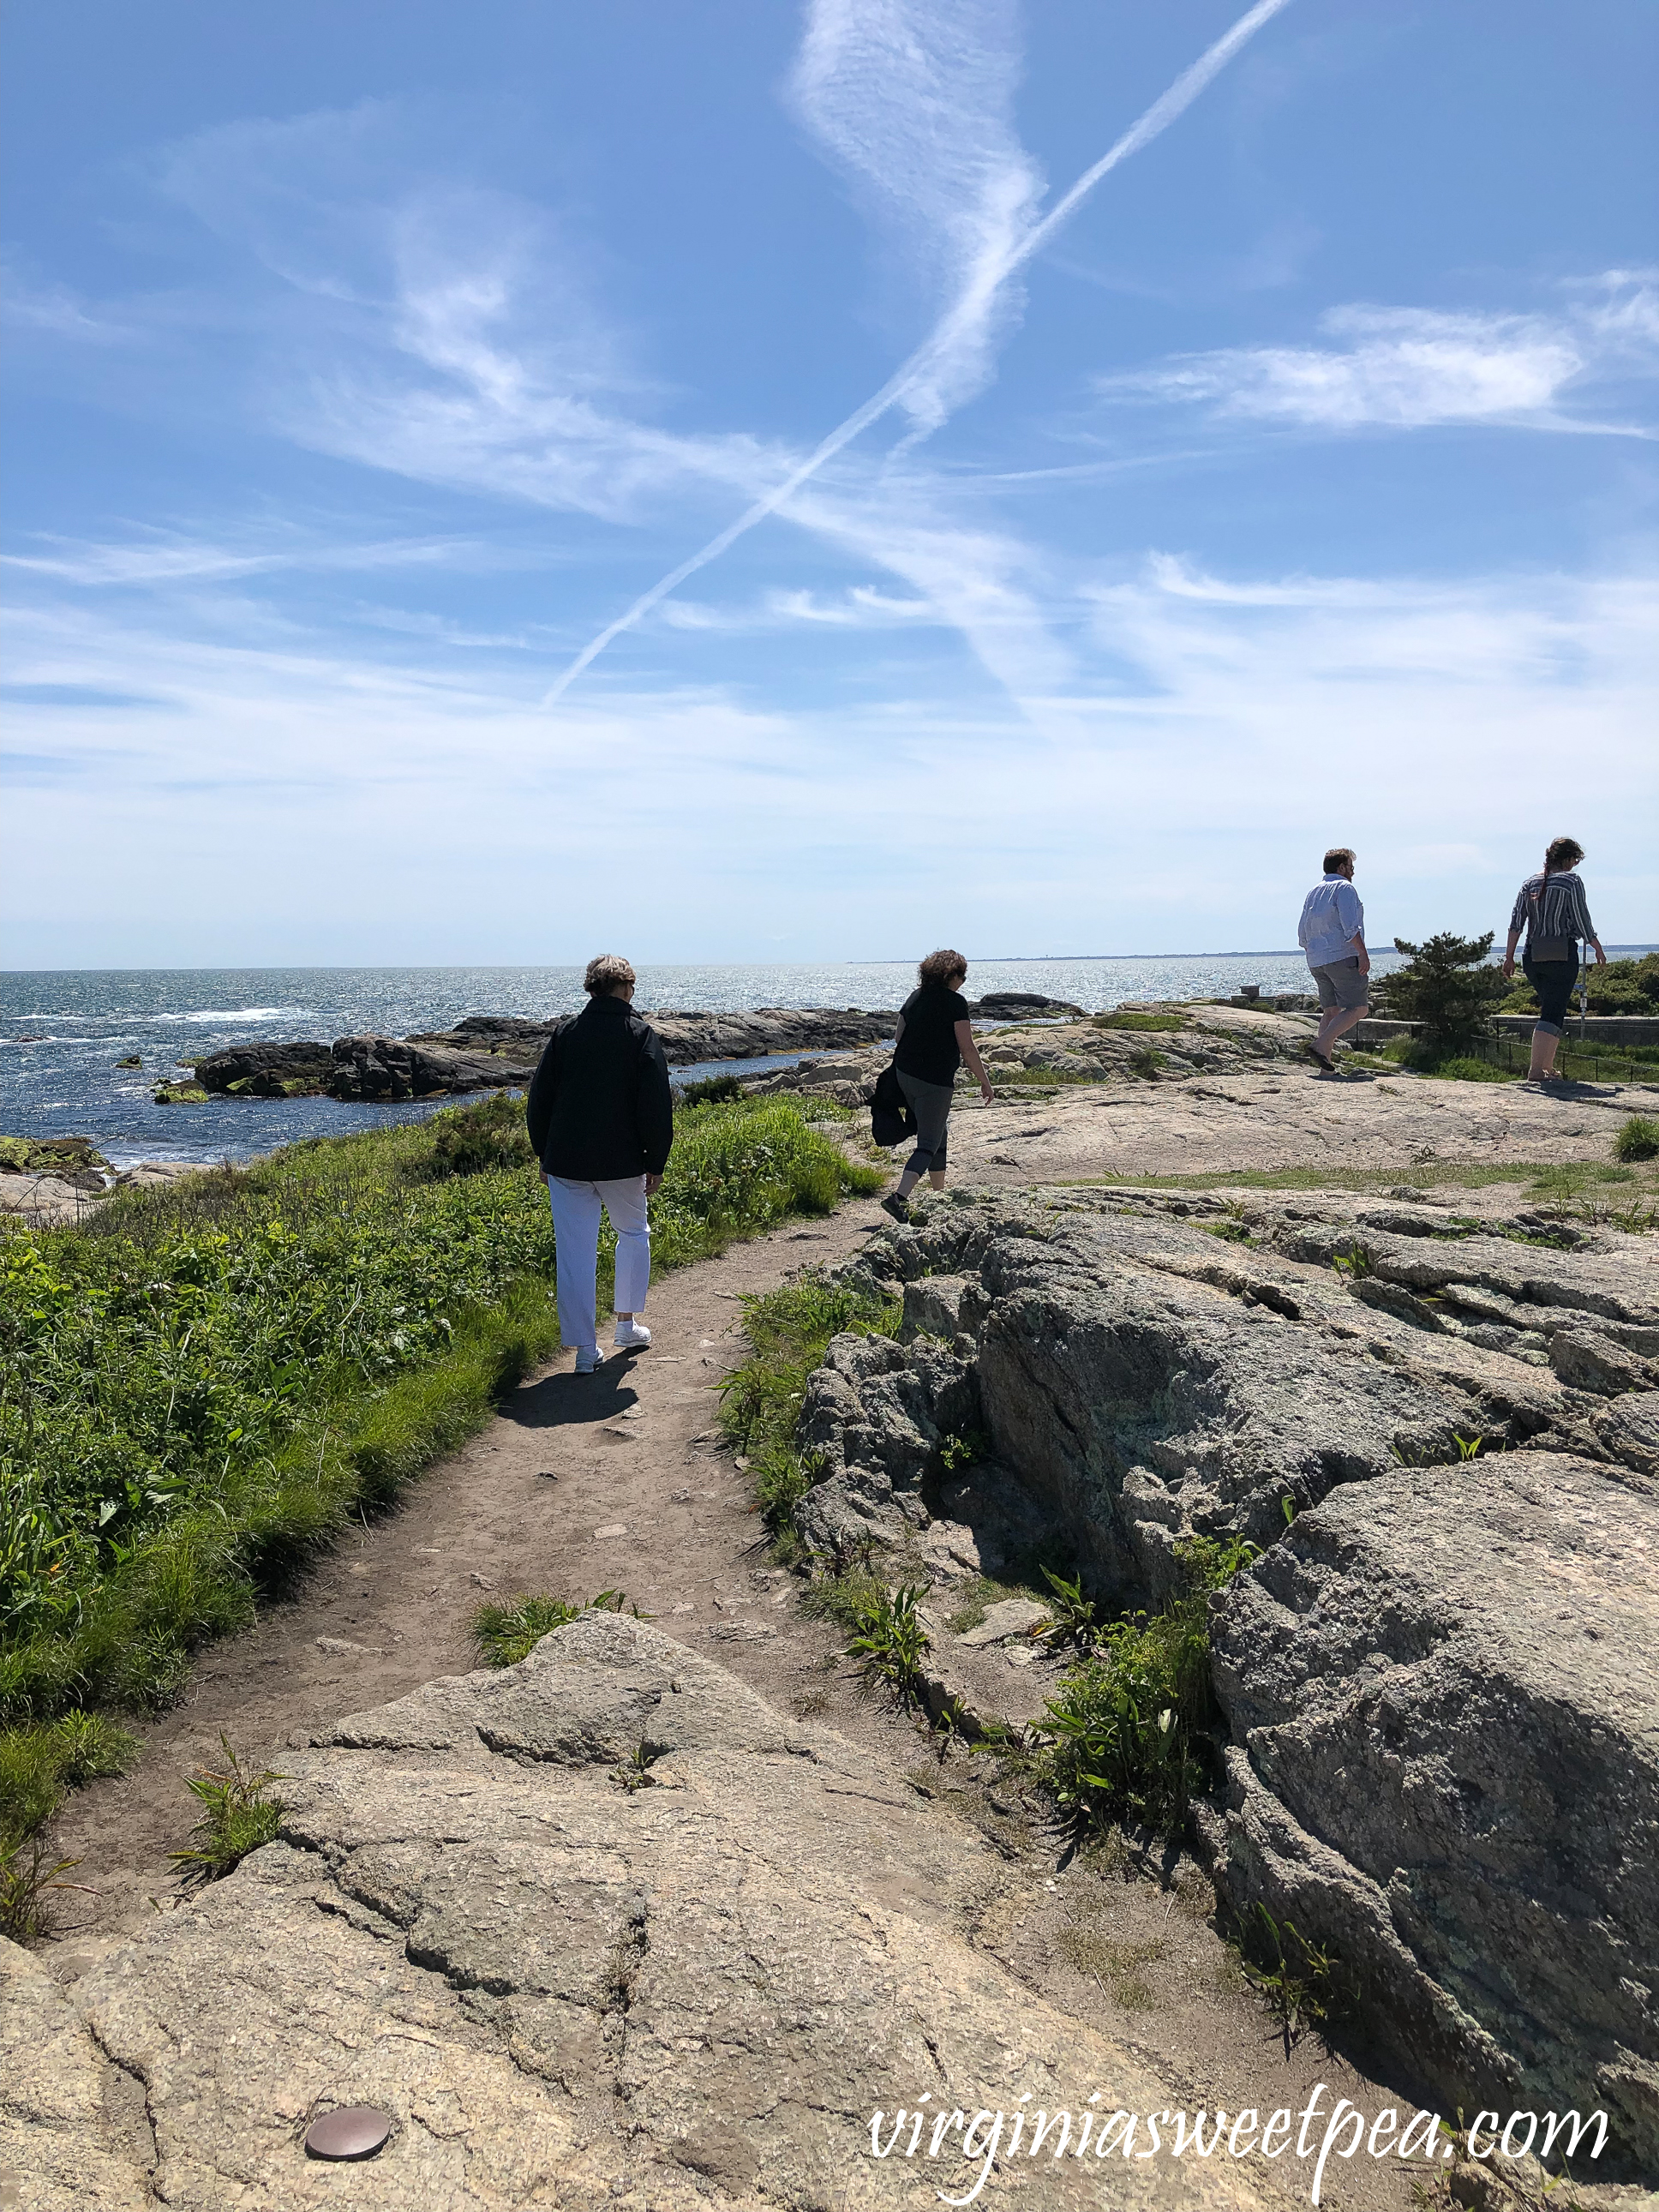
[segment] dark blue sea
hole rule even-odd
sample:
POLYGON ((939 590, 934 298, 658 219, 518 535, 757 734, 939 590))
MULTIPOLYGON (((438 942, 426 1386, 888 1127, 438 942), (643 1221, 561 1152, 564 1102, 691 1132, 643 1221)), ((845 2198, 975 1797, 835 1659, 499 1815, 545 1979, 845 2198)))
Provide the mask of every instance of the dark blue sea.
MULTIPOLYGON (((469 1012, 548 1018, 583 1003, 579 968, 496 968, 16 971, 0 974, 0 1135, 88 1135, 118 1166, 145 1159, 241 1159, 298 1139, 423 1116, 434 1105, 357 1106, 321 1098, 285 1101, 215 1099, 200 1106, 156 1106, 151 1095, 158 1082, 183 1078, 177 1063, 242 1041, 322 1040, 366 1031, 398 1036, 445 1028, 469 1012), (123 1069, 115 1063, 136 1054, 142 1066, 123 1069)), ((1034 991, 1099 1010, 1126 1001, 1229 994, 1248 982, 1270 992, 1305 990, 1308 974, 1297 952, 974 963, 968 986, 970 995, 1000 989, 1034 991)), ((641 968, 636 1002, 642 1009, 740 1011, 764 1006, 897 1008, 915 982, 913 964, 896 963, 641 968)), ((782 1062, 750 1060, 736 1064, 750 1072, 782 1062)), ((712 1068, 676 1070, 678 1080, 715 1071, 712 1068)), ((1376 955, 1379 971, 1398 957, 1376 955)))

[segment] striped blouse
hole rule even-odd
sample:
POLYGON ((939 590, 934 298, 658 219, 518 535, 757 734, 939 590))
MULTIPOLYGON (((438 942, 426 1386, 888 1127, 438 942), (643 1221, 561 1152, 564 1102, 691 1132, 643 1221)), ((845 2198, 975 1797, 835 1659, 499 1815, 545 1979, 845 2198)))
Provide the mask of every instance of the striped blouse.
POLYGON ((1541 872, 1528 878, 1520 888, 1509 924, 1513 932, 1527 928, 1529 945, 1542 940, 1563 943, 1595 936, 1583 882, 1575 872, 1541 872))

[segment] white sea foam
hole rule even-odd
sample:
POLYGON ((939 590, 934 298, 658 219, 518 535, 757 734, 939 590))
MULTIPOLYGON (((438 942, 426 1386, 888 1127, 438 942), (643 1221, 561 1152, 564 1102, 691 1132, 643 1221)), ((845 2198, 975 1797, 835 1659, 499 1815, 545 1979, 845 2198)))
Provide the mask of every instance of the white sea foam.
POLYGON ((234 1020, 264 1020, 292 1018, 305 1012, 307 1009, 296 1007, 265 1006, 229 1010, 212 1009, 179 1012, 161 1012, 151 1018, 159 1021, 203 1024, 234 1020))

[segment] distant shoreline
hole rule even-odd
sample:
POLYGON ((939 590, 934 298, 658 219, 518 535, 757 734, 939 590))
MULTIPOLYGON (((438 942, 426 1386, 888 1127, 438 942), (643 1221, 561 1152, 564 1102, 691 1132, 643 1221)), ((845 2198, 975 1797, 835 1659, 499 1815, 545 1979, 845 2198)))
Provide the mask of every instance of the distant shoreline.
MULTIPOLYGON (((294 963, 277 965, 209 962, 188 968, 131 966, 0 969, 0 978, 122 975, 180 975, 234 974, 252 975, 303 973, 352 975, 470 974, 483 970, 503 974, 544 974, 565 969, 580 971, 581 961, 513 963, 484 961, 440 963, 413 962, 396 963, 294 963)), ((970 964, 1004 966, 1075 963, 1109 963, 1158 960, 1182 961, 1299 958, 1300 947, 1219 951, 1115 954, 968 955, 970 964)), ((914 966, 914 956, 860 957, 731 960, 660 959, 639 955, 638 964, 647 968, 694 968, 706 969, 914 966)), ((1608 957, 1640 957, 1659 950, 1659 943, 1606 943, 1608 957)), ((1372 951, 1393 952, 1393 938, 1377 931, 1373 936, 1372 951)))

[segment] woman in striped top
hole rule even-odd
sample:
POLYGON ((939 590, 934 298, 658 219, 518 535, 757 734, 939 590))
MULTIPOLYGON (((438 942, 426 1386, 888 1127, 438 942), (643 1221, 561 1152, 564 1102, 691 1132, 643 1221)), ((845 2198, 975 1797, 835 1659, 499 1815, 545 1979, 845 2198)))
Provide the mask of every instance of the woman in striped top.
POLYGON ((1523 882, 1513 908, 1502 969, 1506 978, 1514 975, 1516 947, 1524 927, 1528 939, 1522 963, 1523 972, 1539 997, 1540 1012, 1534 1031, 1528 1080, 1553 1079, 1555 1058, 1565 1027, 1567 1003, 1580 971, 1579 939, 1589 943, 1600 964, 1607 957, 1594 931, 1583 882, 1574 872, 1583 857, 1583 848, 1571 838, 1559 836, 1547 846, 1543 871, 1523 882))

